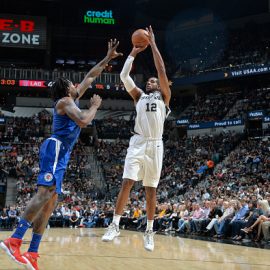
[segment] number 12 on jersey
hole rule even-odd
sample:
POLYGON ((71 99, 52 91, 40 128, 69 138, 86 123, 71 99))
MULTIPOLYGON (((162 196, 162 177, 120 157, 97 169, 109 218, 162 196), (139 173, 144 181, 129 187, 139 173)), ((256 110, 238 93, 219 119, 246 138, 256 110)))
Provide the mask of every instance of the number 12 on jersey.
POLYGON ((149 112, 156 112, 157 110, 157 104, 155 103, 146 103, 146 111, 149 112))

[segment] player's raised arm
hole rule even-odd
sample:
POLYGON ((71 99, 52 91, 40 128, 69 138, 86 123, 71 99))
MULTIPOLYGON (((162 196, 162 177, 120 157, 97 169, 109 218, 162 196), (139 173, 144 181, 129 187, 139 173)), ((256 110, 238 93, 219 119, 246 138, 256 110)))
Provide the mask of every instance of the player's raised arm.
POLYGON ((155 42, 155 37, 151 26, 148 27, 150 28, 146 28, 146 30, 148 33, 149 44, 150 44, 152 50, 155 66, 157 70, 158 74, 159 81, 162 95, 163 95, 164 101, 167 106, 169 106, 169 104, 171 97, 171 92, 168 79, 166 73, 165 65, 161 55, 159 51, 155 42))
POLYGON ((126 60, 122 70, 120 74, 120 77, 126 89, 130 95, 134 100, 136 102, 138 101, 140 97, 143 92, 141 89, 136 86, 133 80, 130 76, 130 72, 132 67, 133 62, 138 53, 146 49, 146 47, 133 47, 132 51, 131 52, 126 60))
POLYGON ((110 40, 108 43, 108 51, 106 57, 102 60, 90 70, 78 87, 77 90, 79 95, 77 99, 78 99, 83 96, 83 95, 87 89, 88 89, 91 84, 102 72, 106 66, 109 62, 111 60, 119 56, 120 56, 124 55, 122 53, 118 53, 116 50, 119 45, 119 40, 118 42, 115 38, 114 40, 110 40))
POLYGON ((100 107, 102 100, 98 95, 94 95, 90 100, 90 108, 86 111, 82 112, 76 105, 74 101, 71 97, 68 97, 62 98, 59 102, 57 106, 57 110, 59 110, 63 113, 64 113, 68 116, 77 124, 82 128, 87 126, 94 118, 99 107, 100 107))

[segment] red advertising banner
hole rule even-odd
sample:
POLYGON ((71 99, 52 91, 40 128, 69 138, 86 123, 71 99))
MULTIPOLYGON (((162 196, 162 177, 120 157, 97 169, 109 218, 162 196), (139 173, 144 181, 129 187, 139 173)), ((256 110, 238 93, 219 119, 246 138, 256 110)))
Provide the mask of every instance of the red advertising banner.
POLYGON ((30 80, 19 80, 19 86, 26 87, 44 88, 48 88, 47 87, 45 84, 46 81, 30 80))

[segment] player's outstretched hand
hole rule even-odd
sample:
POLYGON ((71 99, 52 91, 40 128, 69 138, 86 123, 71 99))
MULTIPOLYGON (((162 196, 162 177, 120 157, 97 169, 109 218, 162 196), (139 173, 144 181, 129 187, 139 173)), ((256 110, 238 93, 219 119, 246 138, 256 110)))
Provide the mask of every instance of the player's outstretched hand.
POLYGON ((147 30, 148 35, 146 35, 149 41, 150 46, 153 46, 151 45, 155 44, 155 36, 152 28, 151 25, 148 27, 146 27, 146 32, 147 30))
POLYGON ((107 56, 111 59, 113 59, 119 56, 123 56, 123 54, 122 53, 118 53, 116 50, 119 45, 119 41, 117 41, 117 39, 112 40, 112 38, 108 43, 108 49, 107 56))
POLYGON ((92 98, 90 100, 90 105, 91 107, 94 106, 98 108, 99 108, 102 102, 102 100, 100 96, 95 94, 94 94, 92 98))
POLYGON ((136 57, 137 54, 143 51, 147 48, 147 46, 143 47, 136 47, 134 46, 130 54, 131 56, 136 57))

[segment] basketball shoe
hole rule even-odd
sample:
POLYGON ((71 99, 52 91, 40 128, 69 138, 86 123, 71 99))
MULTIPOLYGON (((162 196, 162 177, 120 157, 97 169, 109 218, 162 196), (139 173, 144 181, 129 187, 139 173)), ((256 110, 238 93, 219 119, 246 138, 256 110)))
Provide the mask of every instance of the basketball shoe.
POLYGON ((111 241, 116 237, 120 235, 119 226, 118 227, 115 223, 111 223, 107 229, 107 232, 103 235, 102 240, 102 241, 106 242, 111 241))
POLYGON ((146 231, 144 235, 144 248, 148 251, 153 251, 154 249, 154 235, 155 233, 151 230, 147 231, 146 231))
POLYGON ((4 250, 9 257, 17 263, 21 265, 26 265, 26 262, 22 256, 20 252, 20 248, 22 243, 22 240, 21 239, 13 238, 9 238, 0 243, 0 248, 4 250))
POLYGON ((26 262, 26 266, 28 270, 39 270, 37 262, 38 257, 39 259, 39 254, 35 252, 25 252, 22 256, 23 258, 26 262))

